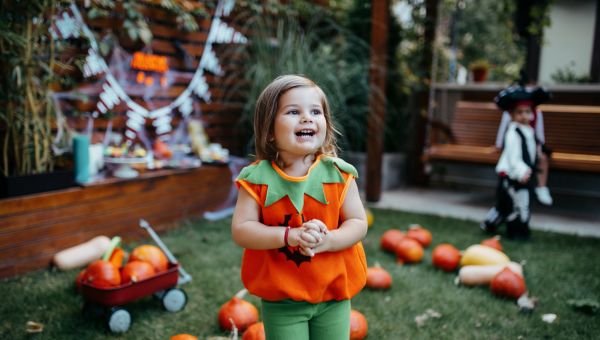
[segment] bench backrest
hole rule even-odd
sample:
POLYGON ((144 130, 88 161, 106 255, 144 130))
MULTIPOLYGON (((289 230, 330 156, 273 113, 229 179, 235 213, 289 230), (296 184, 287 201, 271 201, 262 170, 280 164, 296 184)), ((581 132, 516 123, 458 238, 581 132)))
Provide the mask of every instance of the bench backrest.
POLYGON ((454 140, 452 143, 461 145, 486 146, 494 145, 501 118, 501 113, 494 103, 482 102, 474 102, 461 101, 457 102, 453 118, 451 124, 451 130, 454 140))
MULTIPOLYGON (((591 106, 545 104, 538 107, 543 111, 546 144, 556 152, 591 154, 600 155, 600 107, 591 106)), ((451 124, 451 129, 454 139, 453 144, 480 146, 489 146, 494 145, 501 117, 501 113, 494 103, 484 102, 476 102, 458 101, 451 124)))

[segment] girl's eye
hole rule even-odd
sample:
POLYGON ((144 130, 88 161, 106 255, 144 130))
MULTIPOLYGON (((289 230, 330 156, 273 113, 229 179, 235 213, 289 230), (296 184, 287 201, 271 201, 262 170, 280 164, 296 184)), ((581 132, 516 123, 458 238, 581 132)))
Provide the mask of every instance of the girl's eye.
POLYGON ((317 109, 316 109, 315 109, 310 112, 314 115, 319 115, 323 113, 319 110, 317 109))
POLYGON ((287 112, 289 113, 288 114, 296 115, 300 113, 299 112, 298 110, 291 110, 287 112))

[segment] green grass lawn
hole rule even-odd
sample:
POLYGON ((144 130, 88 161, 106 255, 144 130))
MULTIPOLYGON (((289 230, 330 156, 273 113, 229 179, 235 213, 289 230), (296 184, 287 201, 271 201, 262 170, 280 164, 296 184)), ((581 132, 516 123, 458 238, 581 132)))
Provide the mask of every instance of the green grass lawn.
MULTIPOLYGON (((436 244, 450 242, 461 250, 487 237, 480 232, 475 222, 386 210, 374 210, 375 220, 364 243, 369 265, 378 262, 393 275, 392 289, 383 292, 364 290, 353 299, 353 307, 365 315, 369 323, 368 339, 593 339, 600 335, 600 320, 598 314, 590 315, 574 309, 566 302, 570 299, 600 300, 600 239, 578 237, 552 233, 533 231, 533 241, 524 243, 502 240, 505 252, 514 261, 526 260, 525 277, 529 292, 540 300, 532 314, 520 313, 515 302, 494 297, 486 287, 459 287, 454 284, 455 275, 436 270, 431 264, 431 250, 436 244), (433 243, 426 251, 424 262, 414 265, 397 265, 393 256, 379 250, 379 238, 389 227, 405 230, 413 223, 421 224, 433 233, 433 243), (420 327, 414 319, 429 309, 439 312, 442 317, 429 319, 420 327), (543 322, 541 316, 547 313, 558 314, 557 320, 550 324, 543 322)), ((230 219, 215 222, 197 221, 182 223, 181 227, 161 237, 183 266, 193 277, 193 281, 183 286, 189 300, 185 309, 177 314, 163 311, 159 301, 149 297, 127 305, 133 319, 131 329, 123 335, 112 335, 101 320, 85 320, 81 314, 83 298, 74 291, 74 279, 78 271, 45 270, 1 281, 0 339, 104 339, 108 337, 131 339, 166 339, 177 333, 190 333, 203 338, 225 334, 219 330, 217 320, 218 308, 242 287, 239 274, 242 250, 233 243, 230 236, 230 219), (25 329, 28 320, 44 324, 43 333, 27 334, 25 329)), ((247 299, 259 307, 260 301, 251 295, 247 299)), ((125 244, 126 248, 132 249, 136 244, 125 244)))

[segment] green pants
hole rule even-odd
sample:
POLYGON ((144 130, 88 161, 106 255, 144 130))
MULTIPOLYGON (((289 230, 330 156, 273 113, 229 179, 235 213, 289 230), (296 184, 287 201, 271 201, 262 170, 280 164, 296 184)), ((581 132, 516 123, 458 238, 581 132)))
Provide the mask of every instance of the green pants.
POLYGON ((350 333, 350 317, 351 305, 350 300, 334 301, 330 301, 317 304, 287 300, 273 302, 262 300, 262 318, 264 323, 266 336, 267 340, 345 340, 349 339, 350 333))

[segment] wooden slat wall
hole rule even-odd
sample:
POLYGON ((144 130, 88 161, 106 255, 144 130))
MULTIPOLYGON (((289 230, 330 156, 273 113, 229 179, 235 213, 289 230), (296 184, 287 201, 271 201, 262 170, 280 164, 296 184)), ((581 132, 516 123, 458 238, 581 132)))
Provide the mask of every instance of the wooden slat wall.
MULTIPOLYGON (((210 104, 194 97, 194 108, 196 116, 203 120, 210 141, 220 143, 236 155, 244 155, 246 141, 248 136, 243 136, 238 124, 242 108, 246 100, 245 93, 247 86, 242 79, 243 69, 242 53, 232 53, 241 47, 231 44, 214 44, 213 48, 225 73, 222 77, 205 72, 205 77, 210 87, 211 99, 210 104)), ((210 18, 198 18, 199 32, 185 32, 177 28, 174 15, 157 6, 152 6, 149 1, 141 11, 155 36, 149 47, 153 54, 167 56, 170 70, 189 74, 189 76, 177 77, 170 88, 156 90, 152 97, 151 105, 139 96, 131 96, 134 101, 147 108, 157 108, 167 105, 185 90, 200 61, 210 29, 210 18)), ((131 54, 144 48, 143 43, 130 41, 124 29, 114 29, 121 24, 118 19, 103 18, 87 21, 90 28, 100 37, 109 31, 118 36, 120 46, 131 54)), ((75 108, 82 112, 88 112, 94 109, 103 83, 92 81, 78 85, 92 91, 86 102, 73 100, 62 102, 63 109, 69 116, 69 111, 75 108)), ((235 10, 228 18, 223 18, 229 25, 247 36, 242 24, 228 19, 243 17, 235 10)), ((107 124, 107 119, 100 118, 94 120, 95 135, 101 136, 107 124)), ((68 123, 79 130, 85 127, 85 123, 78 122, 79 118, 71 118, 68 123)), ((124 129, 124 119, 117 118, 113 120, 113 129, 124 129)), ((122 104, 111 110, 118 115, 125 113, 126 106, 122 104)), ((146 126, 151 129, 151 122, 146 126)), ((80 9, 85 14, 82 5, 80 9)))
POLYGON ((193 170, 166 170, 146 173, 139 178, 131 180, 112 180, 106 183, 83 187, 73 188, 47 193, 0 200, 0 278, 14 275, 35 269, 47 267, 55 253, 63 249, 79 244, 99 235, 113 236, 118 235, 128 240, 148 236, 138 225, 139 219, 144 218, 159 232, 173 227, 175 222, 188 217, 200 217, 202 213, 219 207, 227 198, 232 186, 230 170, 224 166, 204 166, 193 170))

